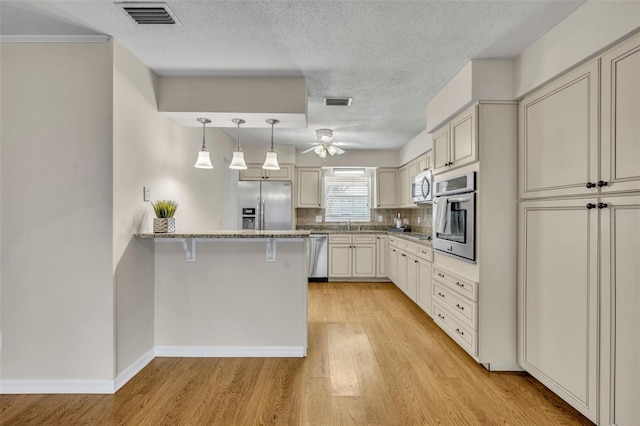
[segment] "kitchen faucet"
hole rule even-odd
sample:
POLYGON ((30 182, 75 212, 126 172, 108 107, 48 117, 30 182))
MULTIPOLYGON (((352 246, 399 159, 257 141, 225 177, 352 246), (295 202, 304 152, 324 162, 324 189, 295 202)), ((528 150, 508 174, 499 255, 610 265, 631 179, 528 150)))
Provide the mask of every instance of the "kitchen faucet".
POLYGON ((351 218, 349 218, 347 222, 347 230, 349 230, 350 232, 351 228, 351 218))

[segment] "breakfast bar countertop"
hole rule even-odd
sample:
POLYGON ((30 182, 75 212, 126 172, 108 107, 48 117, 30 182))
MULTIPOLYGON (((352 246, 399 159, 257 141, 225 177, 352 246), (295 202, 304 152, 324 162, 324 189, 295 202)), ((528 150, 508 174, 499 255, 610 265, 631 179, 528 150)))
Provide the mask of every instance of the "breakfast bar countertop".
POLYGON ((185 239, 192 239, 197 238, 204 239, 208 238, 215 239, 258 239, 263 238, 273 239, 302 238, 308 238, 311 232, 307 230, 267 230, 263 231, 251 230, 221 230, 219 231, 192 233, 146 233, 134 234, 134 237, 148 239, 166 238, 185 239))

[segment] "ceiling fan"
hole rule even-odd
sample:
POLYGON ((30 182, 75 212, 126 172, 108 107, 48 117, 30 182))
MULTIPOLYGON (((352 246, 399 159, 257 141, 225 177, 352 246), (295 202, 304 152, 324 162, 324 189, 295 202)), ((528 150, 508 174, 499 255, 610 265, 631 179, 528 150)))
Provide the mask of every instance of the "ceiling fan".
POLYGON ((356 144, 359 142, 337 142, 333 141, 333 131, 329 129, 319 129, 315 131, 318 141, 319 142, 313 143, 314 146, 302 152, 304 154, 313 151, 321 158, 326 158, 327 154, 331 156, 338 154, 339 155, 347 152, 338 145, 347 144, 356 144))

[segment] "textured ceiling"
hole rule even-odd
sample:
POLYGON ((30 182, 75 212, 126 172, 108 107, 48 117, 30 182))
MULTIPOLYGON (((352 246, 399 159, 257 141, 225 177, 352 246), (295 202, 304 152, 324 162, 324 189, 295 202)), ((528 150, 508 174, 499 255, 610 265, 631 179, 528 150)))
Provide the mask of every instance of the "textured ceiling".
MULTIPOLYGON (((155 72, 163 75, 231 76, 305 76, 309 96, 307 129, 276 129, 276 143, 306 147, 315 140, 315 129, 333 128, 335 141, 361 141, 360 149, 398 149, 426 128, 426 103, 472 58, 513 58, 583 3, 579 1, 202 1, 166 1, 183 25, 167 26, 141 26, 134 23, 112 2, 99 0, 83 1, 50 1, 0 1, 0 35, 61 35, 106 34, 112 36, 155 72), (324 96, 353 96, 353 104, 350 108, 326 107, 321 103, 324 96)), ((243 134, 243 144, 267 143, 270 132, 264 129, 248 129, 243 134)))

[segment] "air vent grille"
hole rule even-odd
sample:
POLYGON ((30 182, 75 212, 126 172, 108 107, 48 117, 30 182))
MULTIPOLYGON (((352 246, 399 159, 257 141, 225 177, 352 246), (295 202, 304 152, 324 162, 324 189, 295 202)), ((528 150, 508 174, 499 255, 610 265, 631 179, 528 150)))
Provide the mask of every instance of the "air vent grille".
POLYGON ((339 97, 329 98, 325 97, 324 100, 324 105, 327 106, 351 106, 352 100, 352 98, 348 97, 339 97))
POLYGON ((134 21, 138 24, 143 25, 170 25, 179 24, 179 22, 174 14, 165 3, 138 3, 125 2, 121 3, 114 3, 119 7, 134 21))

